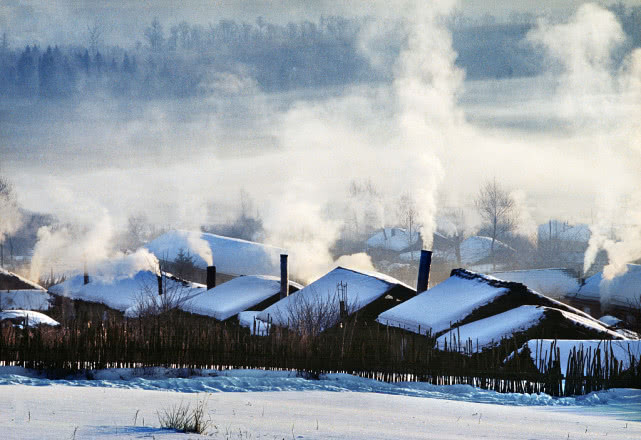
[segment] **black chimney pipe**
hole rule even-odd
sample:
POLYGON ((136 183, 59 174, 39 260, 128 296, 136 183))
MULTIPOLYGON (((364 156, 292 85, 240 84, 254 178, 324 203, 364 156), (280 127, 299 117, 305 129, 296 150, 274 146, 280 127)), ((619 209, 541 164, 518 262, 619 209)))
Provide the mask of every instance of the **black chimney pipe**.
POLYGON ((216 285, 216 266, 211 265, 213 266, 207 266, 206 282, 207 290, 209 290, 215 287, 216 285))
POLYGON ((418 275, 417 286, 417 295, 427 290, 428 286, 430 270, 432 254, 432 252, 427 250, 421 250, 418 275))
POLYGON ((163 290, 162 275, 157 275, 158 290, 158 294, 161 295, 163 294, 163 290))
POLYGON ((281 272, 280 289, 280 299, 286 298, 289 294, 289 288, 288 265, 288 254, 280 254, 280 268, 281 272))

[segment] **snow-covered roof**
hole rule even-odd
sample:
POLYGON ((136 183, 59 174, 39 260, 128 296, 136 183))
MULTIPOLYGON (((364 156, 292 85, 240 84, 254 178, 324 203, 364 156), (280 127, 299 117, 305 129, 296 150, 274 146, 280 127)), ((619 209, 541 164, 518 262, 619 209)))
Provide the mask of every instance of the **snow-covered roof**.
POLYGON ((569 293, 574 293, 578 291, 580 285, 578 279, 571 270, 558 268, 550 268, 548 269, 536 269, 494 272, 490 273, 491 276, 507 281, 517 282, 525 285, 529 288, 547 296, 558 298, 562 297, 569 293))
POLYGON ((622 336, 608 329, 599 323, 569 312, 542 306, 524 305, 514 309, 454 328, 439 337, 436 342, 437 348, 442 349, 447 348, 452 350, 452 346, 461 351, 481 352, 485 349, 495 347, 505 338, 510 338, 517 333, 529 330, 540 325, 544 326, 544 330, 550 330, 560 318, 565 323, 588 331, 596 337, 598 333, 605 339, 622 339, 622 336), (471 347, 465 347, 469 340, 473 341, 471 347))
POLYGON ((29 326, 46 325, 54 326, 58 326, 60 324, 48 316, 42 313, 28 310, 11 310, 0 312, 0 321, 7 320, 22 321, 29 326))
MULTIPOLYGON (((197 295, 190 300, 186 307, 192 313, 213 317, 219 320, 225 320, 266 300, 280 292, 280 278, 273 276, 250 275, 238 277, 197 295)), ((297 289, 303 289, 298 283, 289 282, 297 289)))
POLYGON ((421 251, 416 250, 418 251, 412 251, 401 253, 398 258, 402 261, 409 262, 416 262, 420 261, 420 259, 421 251))
POLYGON ((617 276, 610 280, 603 280, 603 272, 600 272, 586 279, 584 283, 575 294, 568 295, 568 297, 584 300, 601 301, 602 303, 626 307, 635 306, 641 304, 641 265, 635 264, 627 264, 627 270, 624 274, 617 276))
POLYGON ((20 289, 18 290, 28 289, 45 290, 42 286, 19 275, 9 271, 0 267, 0 289, 20 289))
POLYGON ((400 252, 415 244, 419 239, 419 235, 418 231, 413 231, 410 238, 410 234, 406 229, 393 227, 394 228, 384 228, 372 235, 366 242, 368 247, 372 248, 388 250, 400 252))
MULTIPOLYGON (((461 264, 469 266, 485 260, 491 256, 492 240, 490 237, 482 236, 473 236, 461 241, 460 248, 461 264)), ((433 256, 452 262, 456 262, 456 257, 454 249, 436 249, 433 256)), ((513 253, 516 251, 506 244, 496 239, 494 245, 496 253, 500 255, 508 253, 513 253)))
POLYGON ((23 289, 19 290, 0 290, 0 309, 4 310, 9 309, 44 310, 49 309, 51 297, 46 291, 34 289, 23 289))
MULTIPOLYGON (((91 276, 89 284, 84 284, 84 275, 77 275, 68 279, 62 283, 50 287, 49 291, 54 294, 68 297, 72 299, 101 303, 111 308, 131 314, 140 303, 141 297, 148 295, 157 295, 157 274, 149 270, 141 270, 131 275, 109 277, 91 276)), ((206 290, 205 285, 175 279, 169 275, 164 277, 165 290, 175 297, 179 296, 186 301, 189 298, 206 290)))
MULTIPOLYGON (((587 314, 533 291, 518 283, 504 281, 488 276, 461 269, 455 269, 451 277, 432 288, 382 313, 377 320, 380 324, 398 327, 417 333, 424 333, 429 330, 436 336, 460 323, 470 322, 473 313, 477 315, 491 314, 490 305, 497 303, 500 310, 495 313, 499 313, 523 305, 545 305, 574 313, 590 320, 595 320, 587 314), (481 311, 487 306, 487 312, 481 311)), ((480 319, 486 316, 476 316, 480 319)))
MULTIPOLYGON (((480 236, 473 236, 468 238, 461 243, 461 259, 463 264, 473 264, 483 260, 491 256, 492 239, 490 237, 480 236)), ((495 252, 498 253, 511 253, 515 252, 514 249, 498 240, 495 240, 494 244, 495 252)))
POLYGON ((539 240, 559 240, 579 242, 588 242, 591 236, 590 230, 588 224, 580 224, 572 225, 567 222, 556 220, 551 220, 551 221, 538 225, 538 236, 539 240))
POLYGON ((391 289, 397 286, 402 286, 406 289, 415 290, 395 278, 382 274, 374 272, 357 271, 340 267, 338 267, 302 289, 270 306, 259 314, 258 318, 264 321, 270 320, 275 325, 286 326, 291 313, 295 313, 298 308, 305 305, 314 305, 319 302, 326 304, 331 304, 338 310, 339 298, 337 292, 337 285, 342 282, 345 286, 346 304, 351 310, 359 310, 384 295, 391 289))
POLYGON ((472 340, 472 352, 479 352, 486 348, 497 346, 503 338, 507 338, 516 333, 527 330, 539 324, 545 315, 545 308, 539 306, 525 305, 514 309, 483 319, 472 322, 453 329, 437 338, 436 345, 438 349, 442 349, 461 346, 461 350, 464 348, 468 340, 472 340))
POLYGON ((604 315, 599 318, 599 322, 600 321, 607 325, 611 327, 614 327, 624 322, 620 319, 616 317, 609 315, 604 315))
POLYGON ((171 261, 175 259, 181 249, 185 252, 189 252, 194 260, 194 265, 204 269, 208 265, 206 253, 211 255, 218 272, 233 275, 280 275, 280 255, 287 252, 283 249, 263 244, 196 231, 173 230, 165 233, 143 246, 160 259, 171 261))
MULTIPOLYGON (((528 341, 519 351, 520 352, 527 347, 533 362, 537 368, 540 367, 539 356, 544 359, 548 359, 552 350, 553 345, 559 349, 561 369, 562 374, 566 373, 570 353, 574 350, 579 351, 583 349, 584 354, 587 355, 589 349, 593 357, 598 347, 600 354, 600 361, 605 368, 605 352, 610 356, 614 356, 622 366, 623 370, 629 368, 631 358, 635 359, 636 364, 641 361, 641 340, 617 340, 613 341, 593 340, 562 340, 538 339, 528 341)), ((586 361, 586 368, 590 367, 586 361)))

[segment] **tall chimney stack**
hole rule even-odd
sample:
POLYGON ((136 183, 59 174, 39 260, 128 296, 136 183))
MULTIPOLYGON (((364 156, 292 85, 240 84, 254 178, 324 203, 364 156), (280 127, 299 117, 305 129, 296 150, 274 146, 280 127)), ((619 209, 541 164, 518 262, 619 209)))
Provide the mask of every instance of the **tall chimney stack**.
POLYGON ((288 265, 288 254, 281 254, 280 257, 281 282, 280 287, 280 299, 286 298, 289 294, 289 288, 288 265))
POLYGON ((431 264, 432 252, 427 250, 421 250, 420 260, 419 265, 417 285, 417 295, 427 290, 428 286, 430 269, 431 264))
POLYGON ((163 294, 163 290, 162 275, 157 275, 158 290, 158 294, 161 295, 163 294))
POLYGON ((216 285, 216 266, 211 265, 213 266, 207 266, 206 282, 207 290, 209 290, 215 287, 216 285))

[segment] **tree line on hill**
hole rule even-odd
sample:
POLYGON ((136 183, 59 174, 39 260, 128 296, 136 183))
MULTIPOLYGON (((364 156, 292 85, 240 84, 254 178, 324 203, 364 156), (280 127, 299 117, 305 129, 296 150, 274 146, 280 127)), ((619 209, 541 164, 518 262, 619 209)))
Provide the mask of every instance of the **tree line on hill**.
MULTIPOLYGON (((263 91, 281 91, 299 88, 337 86, 358 83, 390 80, 393 73, 392 65, 373 66, 362 49, 363 30, 374 25, 370 18, 347 18, 334 16, 321 18, 318 22, 305 21, 283 25, 270 23, 259 17, 254 24, 232 20, 223 20, 206 26, 181 22, 167 28, 155 18, 140 35, 132 35, 130 48, 111 45, 105 39, 99 23, 87 28, 87 41, 65 46, 51 42, 41 46, 37 43, 15 48, 6 30, 0 36, 0 96, 54 99, 103 92, 118 96, 149 98, 191 97, 218 91, 239 93, 248 84, 226 83, 226 75, 251 79, 263 91)), ((502 24, 490 19, 473 22, 455 17, 450 18, 454 48, 458 55, 456 64, 465 69, 468 79, 479 79, 530 76, 540 73, 542 53, 525 42, 525 37, 536 21, 532 17, 502 24)), ((612 8, 628 37, 620 57, 632 47, 641 47, 641 6, 628 8, 615 4, 612 8)), ((375 50, 393 61, 404 43, 402 26, 391 26, 392 31, 375 50)))

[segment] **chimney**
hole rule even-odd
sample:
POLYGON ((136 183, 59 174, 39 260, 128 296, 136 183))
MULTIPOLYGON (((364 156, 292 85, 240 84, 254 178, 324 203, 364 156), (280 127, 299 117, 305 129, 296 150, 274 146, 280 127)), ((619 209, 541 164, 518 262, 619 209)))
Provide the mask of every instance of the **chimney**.
POLYGON ((281 254, 280 257, 281 282, 280 289, 280 299, 283 299, 289 295, 289 288, 288 265, 288 254, 281 254))
POLYGON ((161 295, 163 294, 163 290, 162 275, 157 275, 158 290, 158 294, 161 295))
POLYGON ((86 285, 90 283, 89 278, 87 266, 86 260, 84 263, 84 277, 83 282, 84 280, 84 285, 86 285))
POLYGON ((207 266, 206 282, 207 290, 209 290, 215 287, 216 285, 216 266, 211 265, 213 266, 207 266))
POLYGON ((418 275, 417 286, 417 295, 427 290, 428 286, 430 268, 431 264, 432 252, 427 250, 421 250, 418 275))

